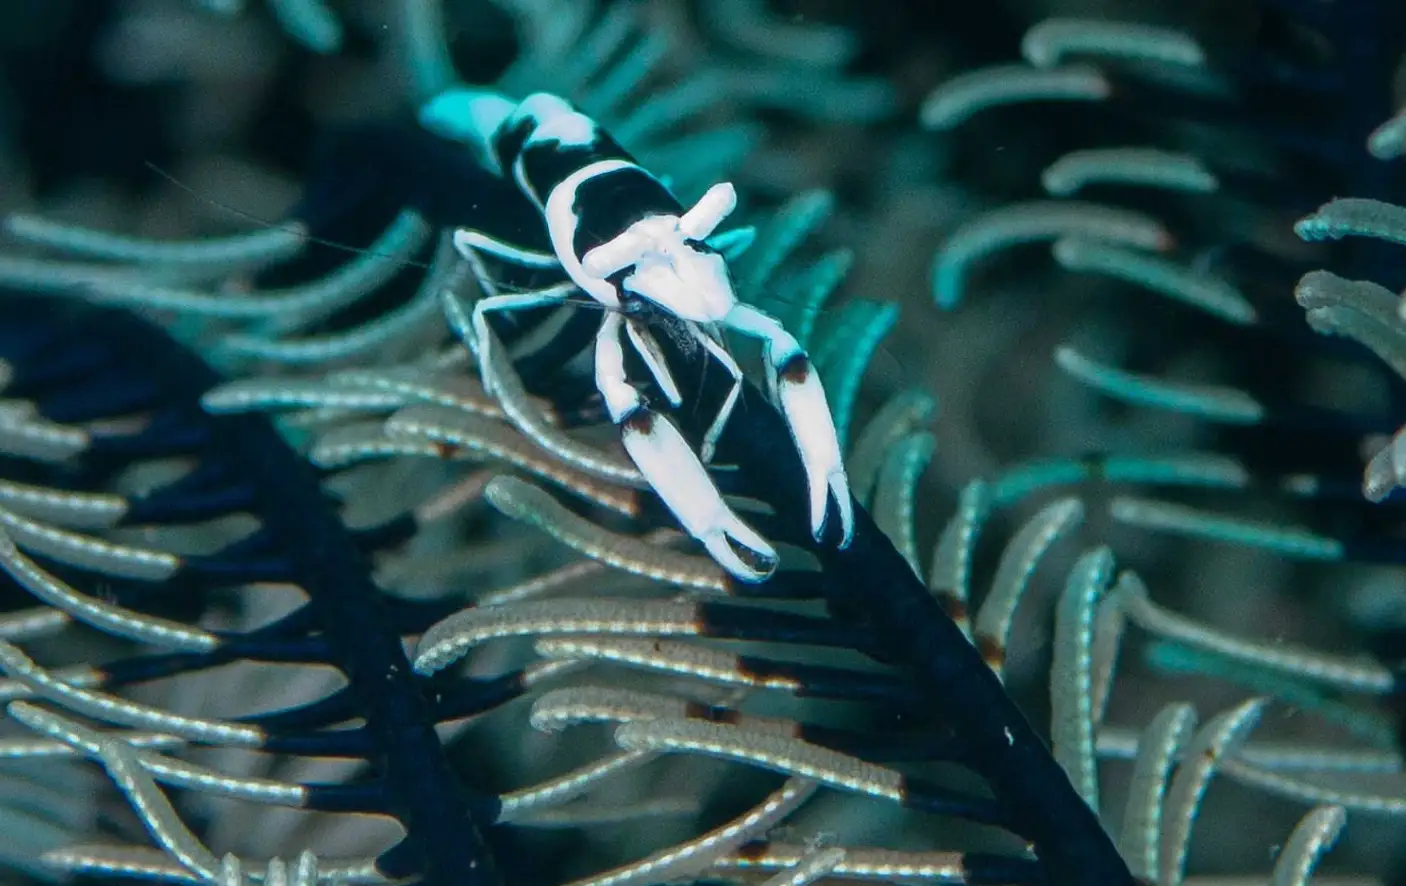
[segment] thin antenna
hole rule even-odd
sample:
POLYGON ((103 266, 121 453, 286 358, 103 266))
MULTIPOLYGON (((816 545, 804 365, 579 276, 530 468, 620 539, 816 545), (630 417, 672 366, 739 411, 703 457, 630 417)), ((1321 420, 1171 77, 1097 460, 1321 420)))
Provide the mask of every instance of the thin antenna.
POLYGON ((426 270, 430 269, 430 264, 403 258, 393 254, 383 253, 313 236, 305 231, 301 225, 294 226, 270 221, 239 209, 200 192, 178 180, 175 176, 150 161, 144 161, 144 166, 174 186, 196 199, 229 214, 263 227, 299 236, 306 242, 354 254, 394 259, 405 266, 426 270))

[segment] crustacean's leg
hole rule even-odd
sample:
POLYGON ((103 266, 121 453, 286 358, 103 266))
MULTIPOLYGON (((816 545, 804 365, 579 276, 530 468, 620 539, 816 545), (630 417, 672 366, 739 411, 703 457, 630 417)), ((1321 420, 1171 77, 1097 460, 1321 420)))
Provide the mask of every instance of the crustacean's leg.
POLYGON ((524 310, 562 303, 577 288, 569 281, 541 289, 518 293, 500 294, 496 284, 483 262, 480 249, 505 260, 528 267, 557 267, 553 258, 550 264, 540 263, 538 258, 551 258, 544 254, 531 252, 475 232, 462 229, 455 234, 454 243, 461 255, 469 264, 483 295, 474 305, 472 315, 473 345, 485 391, 491 396, 496 392, 496 381, 488 355, 492 338, 487 322, 487 313, 524 310))
POLYGON ((632 344, 670 404, 676 408, 682 404, 681 392, 667 365, 664 355, 650 331, 640 321, 625 316, 624 325, 632 344))
POLYGON ((726 348, 703 329, 693 324, 689 324, 689 329, 702 346, 726 369, 731 376, 729 392, 704 437, 701 446, 700 456, 705 464, 711 462, 715 452, 717 442, 728 421, 741 394, 743 376, 742 371, 726 348))
POLYGON ((487 253, 509 263, 530 268, 560 268, 560 263, 554 254, 530 249, 500 240, 482 232, 464 228, 456 230, 453 240, 456 249, 467 258, 470 252, 487 253))

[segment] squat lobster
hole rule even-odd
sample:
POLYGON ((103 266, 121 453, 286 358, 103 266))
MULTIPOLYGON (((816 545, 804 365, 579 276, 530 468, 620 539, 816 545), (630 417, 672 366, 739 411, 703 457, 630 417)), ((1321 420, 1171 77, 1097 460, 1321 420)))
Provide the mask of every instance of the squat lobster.
POLYGON ((719 327, 762 340, 769 393, 784 415, 807 474, 812 536, 822 538, 832 495, 842 522, 841 548, 849 546, 854 530, 853 504, 835 430, 822 385, 800 343, 775 319, 736 297, 723 256, 704 241, 735 208, 736 196, 730 183, 716 184, 687 211, 659 179, 639 166, 598 124, 558 96, 539 92, 517 103, 495 93, 468 89, 445 92, 423 108, 421 118, 433 130, 451 129, 460 136, 466 120, 485 164, 512 181, 542 211, 553 253, 533 251, 466 228, 455 232, 454 245, 485 279, 479 252, 528 268, 561 268, 569 283, 517 294, 489 294, 475 304, 472 321, 483 382, 491 394, 496 384, 486 357, 490 339, 486 316, 489 312, 523 310, 562 302, 578 288, 606 309, 595 342, 595 381, 632 461, 681 524, 727 570, 742 581, 761 582, 776 569, 775 549, 729 508, 705 468, 741 392, 742 372, 716 335, 719 327), (622 329, 673 407, 681 405, 681 394, 650 331, 635 315, 651 305, 682 321, 689 334, 734 377, 731 388, 695 455, 669 417, 650 408, 626 377, 622 329))

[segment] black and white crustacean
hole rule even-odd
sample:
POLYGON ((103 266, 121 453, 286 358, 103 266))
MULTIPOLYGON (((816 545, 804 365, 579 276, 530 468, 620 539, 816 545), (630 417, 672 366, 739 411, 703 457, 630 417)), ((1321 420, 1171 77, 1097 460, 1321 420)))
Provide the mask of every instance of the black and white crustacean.
POLYGON ((605 309, 595 346, 595 381, 632 461, 685 529, 731 574, 749 583, 764 580, 776 569, 777 555, 771 545, 732 511, 705 469, 741 391, 741 371, 717 336, 720 328, 761 340, 770 395, 785 417, 807 474, 811 532, 818 541, 823 535, 832 494, 842 523, 841 548, 849 546, 854 528, 853 505, 836 432, 822 386, 803 348, 779 321, 736 297, 724 257, 705 241, 736 206, 732 184, 717 183, 687 210, 660 179, 641 167, 593 120, 556 95, 537 92, 518 103, 491 91, 455 88, 433 99, 422 109, 421 118, 429 128, 468 139, 488 166, 511 180, 542 212, 553 253, 513 245, 478 231, 460 229, 454 239, 459 252, 480 267, 479 252, 527 268, 560 268, 570 282, 535 291, 487 295, 474 306, 472 322, 484 385, 492 393, 495 381, 486 356, 490 340, 487 313, 529 309, 565 301, 578 287, 605 309), (695 454, 667 415, 652 411, 626 376, 622 328, 672 406, 680 406, 682 397, 647 326, 631 313, 646 304, 678 318, 701 346, 734 376, 733 386, 695 454))

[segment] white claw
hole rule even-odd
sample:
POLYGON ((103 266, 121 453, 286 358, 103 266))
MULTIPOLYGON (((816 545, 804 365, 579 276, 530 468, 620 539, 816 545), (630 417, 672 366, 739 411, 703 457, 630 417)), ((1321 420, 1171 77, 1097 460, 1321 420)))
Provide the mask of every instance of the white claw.
POLYGON ((669 419, 648 409, 626 377, 620 331, 625 322, 622 313, 607 311, 597 334, 596 353, 596 382, 612 419, 620 428, 624 446, 643 476, 688 533, 703 544, 716 561, 738 579, 750 583, 763 581, 774 572, 779 559, 770 545, 729 508, 699 458, 669 419))
POLYGON ((828 511, 828 498, 833 494, 841 517, 842 529, 841 549, 848 547, 853 538, 854 524, 853 503, 834 425, 823 388, 799 341, 776 320, 753 306, 738 302, 722 322, 725 327, 763 340, 767 370, 768 392, 772 400, 782 411, 807 474, 812 536, 818 542, 823 535, 828 511))
POLYGON ((850 545, 854 530, 853 504, 836 432, 823 388, 809 360, 798 352, 773 370, 770 379, 774 396, 786 419, 807 474, 812 536, 817 542, 823 535, 827 519, 829 498, 833 495, 841 518, 842 538, 838 546, 842 549, 850 545))
POLYGON ((638 409, 622 422, 622 437, 626 450, 641 472, 687 532, 703 544, 713 558, 739 580, 751 583, 762 582, 775 571, 779 560, 776 552, 759 534, 739 518, 726 503, 701 462, 669 418, 645 409, 638 409))

